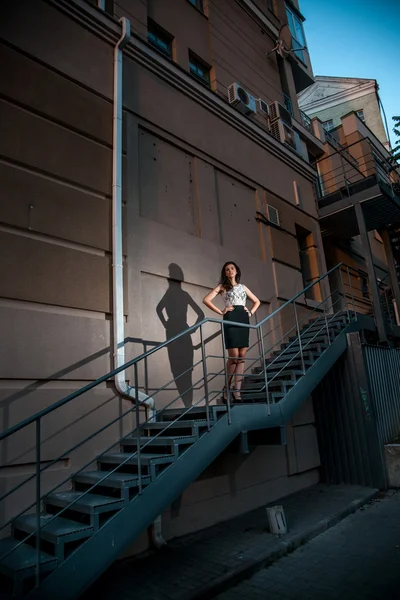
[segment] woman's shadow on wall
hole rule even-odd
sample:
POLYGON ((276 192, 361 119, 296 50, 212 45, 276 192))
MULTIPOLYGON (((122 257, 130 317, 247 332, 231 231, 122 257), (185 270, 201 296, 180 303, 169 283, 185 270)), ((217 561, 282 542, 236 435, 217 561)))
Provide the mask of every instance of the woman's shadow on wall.
MULTIPOLYGON (((168 288, 156 309, 157 314, 166 331, 166 340, 170 339, 188 328, 187 317, 188 307, 192 308, 197 316, 196 324, 205 318, 203 311, 186 291, 181 288, 184 277, 182 269, 176 263, 171 263, 169 267, 168 288)), ((177 390, 182 399, 184 406, 188 408, 192 405, 193 400, 192 377, 194 358, 194 347, 191 334, 189 332, 167 346, 171 370, 176 383, 177 390)))

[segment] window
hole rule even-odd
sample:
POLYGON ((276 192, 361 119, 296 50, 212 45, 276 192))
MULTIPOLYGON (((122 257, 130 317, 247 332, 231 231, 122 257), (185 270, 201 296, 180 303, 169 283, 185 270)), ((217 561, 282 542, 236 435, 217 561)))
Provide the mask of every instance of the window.
POLYGON ((210 67, 209 67, 192 53, 189 50, 189 61, 190 73, 195 77, 208 86, 210 86, 210 67))
POLYGON ((322 123, 323 124, 323 128, 328 131, 332 130, 334 128, 334 124, 332 119, 330 119, 322 123))
POLYGON ((203 12, 203 1, 201 0, 188 0, 190 3, 191 4, 197 8, 202 12, 203 12))
POLYGON ((172 48, 173 36, 161 28, 155 23, 149 19, 148 22, 148 42, 164 54, 170 58, 172 58, 172 48))
POLYGON ((288 21, 288 25, 292 35, 292 40, 293 48, 297 57, 305 63, 304 52, 299 49, 306 46, 305 36, 301 19, 297 16, 293 10, 286 6, 286 12, 288 21))
POLYGON ((114 4, 113 0, 88 0, 89 3, 94 5, 104 11, 111 16, 114 16, 114 4))
POLYGON ((359 110, 357 110, 356 113, 359 118, 363 121, 365 121, 363 109, 359 110))

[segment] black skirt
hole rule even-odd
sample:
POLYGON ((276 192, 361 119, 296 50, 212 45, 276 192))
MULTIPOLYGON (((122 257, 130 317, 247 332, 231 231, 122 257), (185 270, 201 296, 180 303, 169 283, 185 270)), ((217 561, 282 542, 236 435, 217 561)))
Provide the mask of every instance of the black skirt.
MULTIPOLYGON (((249 347, 249 329, 228 324, 224 324, 225 346, 226 349, 235 348, 245 348, 249 347)), ((245 324, 249 324, 249 315, 243 306, 235 306, 233 310, 228 312, 223 315, 224 322, 227 322, 231 321, 245 324)))

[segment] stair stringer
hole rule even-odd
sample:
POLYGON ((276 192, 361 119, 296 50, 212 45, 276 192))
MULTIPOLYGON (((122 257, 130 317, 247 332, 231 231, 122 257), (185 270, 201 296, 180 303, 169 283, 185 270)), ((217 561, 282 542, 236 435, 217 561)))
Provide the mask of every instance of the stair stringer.
POLYGON ((281 421, 281 414, 278 405, 270 405, 271 412, 269 416, 266 403, 257 405, 235 406, 231 408, 231 424, 228 423, 228 414, 221 417, 209 431, 202 435, 196 443, 186 451, 135 498, 117 513, 100 529, 41 582, 40 587, 27 595, 28 600, 76 600, 129 546, 144 529, 150 525, 159 514, 189 486, 204 470, 233 440, 243 430, 257 429, 278 426, 281 421))

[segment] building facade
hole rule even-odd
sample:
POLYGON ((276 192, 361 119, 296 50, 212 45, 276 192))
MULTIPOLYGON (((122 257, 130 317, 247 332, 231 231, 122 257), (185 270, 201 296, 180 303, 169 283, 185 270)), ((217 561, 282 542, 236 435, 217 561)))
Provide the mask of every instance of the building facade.
MULTIPOLYGON (((127 360, 146 352, 210 314, 203 310, 202 297, 217 284, 223 262, 233 260, 241 266, 244 283, 261 299, 258 321, 275 311, 342 259, 336 239, 326 255, 321 231, 316 164, 326 196, 329 157, 338 141, 328 141, 319 118, 308 119, 301 113, 296 96, 314 82, 309 53, 301 48, 305 38, 298 2, 279 0, 126 0, 92 3, 81 0, 18 0, 1 6, 0 33, 0 168, 3 185, 0 210, 2 254, 1 305, 2 354, 1 365, 2 427, 3 431, 111 371, 116 363, 113 337, 115 292, 113 252, 113 199, 117 183, 115 176, 114 81, 118 55, 123 65, 122 106, 122 227, 123 233, 124 349, 127 360), (273 51, 280 27, 286 23, 292 31, 294 52, 284 59, 273 51), (131 33, 120 56, 115 48, 129 20, 131 33), (265 111, 280 110, 274 128, 265 111)), ((320 459, 311 396, 286 425, 286 444, 260 443, 246 456, 226 450, 162 515, 166 539, 209 526, 318 482, 320 459)), ((41 464, 52 464, 41 480, 45 492, 132 429, 136 422, 131 398, 118 393, 112 381, 106 381, 62 408, 56 419, 52 412, 42 426, 41 464), (103 431, 80 446, 95 428, 103 431)), ((195 383, 201 357, 201 341, 197 331, 150 358, 137 375, 137 389, 155 397, 158 410, 178 396, 177 406, 188 408, 199 399, 195 383)), ((1 442, 0 482, 5 493, 35 471, 35 429, 31 427, 1 442)), ((3 523, 26 504, 34 493, 33 482, 0 508, 3 523)), ((325 293, 321 287, 296 302, 299 318, 317 308, 325 293)), ((381 241, 370 235, 371 262, 385 273, 390 271, 381 241)), ((363 124, 349 116, 343 123, 342 145, 354 141, 363 124)), ((270 338, 275 341, 293 325, 293 314, 280 313, 270 338)), ((221 354, 221 344, 210 325, 207 353, 221 354)), ((128 550, 133 553, 147 546, 146 535, 128 550)), ((132 383, 135 375, 127 369, 124 379, 132 383)), ((322 228, 325 233, 331 225, 323 219, 322 228)), ((337 237, 345 237, 336 222, 337 237)))
POLYGON ((351 112, 355 112, 376 137, 379 143, 383 145, 386 149, 390 149, 390 145, 382 116, 381 102, 378 93, 379 87, 376 79, 349 78, 322 76, 315 76, 315 82, 310 87, 299 93, 299 106, 309 117, 318 117, 323 123, 325 128, 329 130, 341 125, 341 118, 351 112))

